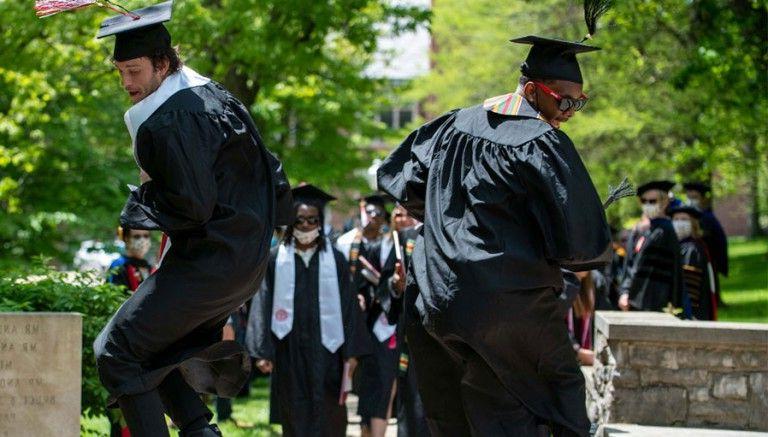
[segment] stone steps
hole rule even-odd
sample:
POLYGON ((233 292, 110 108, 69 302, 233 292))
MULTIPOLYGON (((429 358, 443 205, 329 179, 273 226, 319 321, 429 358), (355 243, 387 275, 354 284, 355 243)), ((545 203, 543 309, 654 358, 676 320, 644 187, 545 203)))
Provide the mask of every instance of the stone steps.
POLYGON ((608 424, 601 427, 597 432, 596 437, 768 437, 768 433, 762 432, 757 432, 733 430, 669 427, 646 426, 633 424, 608 424))

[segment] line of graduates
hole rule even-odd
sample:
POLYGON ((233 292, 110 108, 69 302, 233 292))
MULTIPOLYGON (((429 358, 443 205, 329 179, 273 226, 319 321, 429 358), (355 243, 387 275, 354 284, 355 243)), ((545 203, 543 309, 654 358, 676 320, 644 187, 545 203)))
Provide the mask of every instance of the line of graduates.
POLYGON ((708 184, 697 182, 683 183, 687 202, 677 199, 671 191, 676 184, 666 180, 654 180, 638 187, 637 194, 643 213, 637 224, 629 232, 613 229, 612 262, 602 269, 572 273, 564 271, 564 289, 575 298, 565 320, 578 361, 583 365, 592 365, 594 360, 593 345, 593 314, 597 310, 650 311, 671 311, 683 319, 703 320, 717 320, 717 305, 723 305, 719 295, 719 275, 727 276, 728 268, 727 240, 724 230, 711 209, 711 189, 708 184))
POLYGON ((617 241, 622 238, 614 233, 614 260, 603 272, 610 282, 610 298, 601 300, 610 302, 609 306, 626 311, 661 311, 671 306, 682 310, 681 317, 699 320, 716 320, 719 300, 719 276, 728 274, 727 240, 722 227, 710 208, 710 187, 705 183, 693 182, 683 184, 687 200, 684 204, 670 192, 676 183, 665 180, 658 180, 645 183, 638 188, 637 195, 643 211, 642 217, 629 233, 625 242, 617 241))
POLYGON ((428 435, 412 372, 408 372, 409 357, 402 330, 398 329, 407 267, 415 239, 415 222, 399 207, 390 216, 385 198, 374 194, 361 200, 361 226, 339 236, 334 245, 325 218, 326 204, 336 198, 311 185, 303 185, 293 189, 295 222, 286 229, 276 246, 272 249, 264 282, 251 304, 245 344, 261 372, 271 374, 270 407, 270 422, 281 424, 284 436, 345 436, 347 424, 346 395, 353 390, 359 397, 358 411, 364 435, 383 436, 396 408, 399 421, 400 435, 428 435))

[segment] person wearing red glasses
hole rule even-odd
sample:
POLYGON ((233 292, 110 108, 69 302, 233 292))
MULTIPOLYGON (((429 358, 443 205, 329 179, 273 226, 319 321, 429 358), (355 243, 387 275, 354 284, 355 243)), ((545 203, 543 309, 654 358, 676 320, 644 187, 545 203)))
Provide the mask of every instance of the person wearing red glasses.
POLYGON ((528 436, 551 432, 557 436, 588 436, 591 426, 586 413, 584 381, 564 322, 569 305, 559 298, 563 289, 562 268, 580 272, 600 267, 610 262, 610 234, 600 198, 571 139, 559 128, 588 102, 576 54, 598 50, 593 46, 529 35, 511 41, 532 46, 521 68, 522 76, 515 92, 486 100, 484 104, 449 112, 417 129, 385 160, 378 172, 379 188, 391 195, 423 224, 414 250, 405 292, 406 334, 430 431, 435 436, 528 436))

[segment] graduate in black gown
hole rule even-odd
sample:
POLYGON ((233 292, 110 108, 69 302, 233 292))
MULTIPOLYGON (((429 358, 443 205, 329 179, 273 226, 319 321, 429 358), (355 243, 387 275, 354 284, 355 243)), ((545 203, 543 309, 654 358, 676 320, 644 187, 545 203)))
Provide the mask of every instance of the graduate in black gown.
POLYGON ((354 371, 359 357, 368 353, 370 347, 356 296, 351 289, 347 263, 343 255, 331 245, 323 230, 323 209, 326 203, 334 198, 311 185, 304 185, 293 190, 296 209, 296 222, 288 228, 283 242, 272 250, 268 269, 262 289, 253 300, 246 339, 247 347, 262 372, 271 373, 270 404, 270 423, 281 423, 284 436, 346 436, 347 414, 343 381, 349 379, 354 371), (346 365, 347 375, 343 373, 346 365))
MULTIPOLYGON (((400 313, 396 330, 399 355, 399 368, 396 392, 397 424, 397 437, 430 436, 422 401, 418 389, 415 371, 412 364, 413 360, 409 350, 407 338, 405 334, 405 313, 402 309, 402 299, 397 309, 400 313)), ((411 259, 418 233, 418 228, 421 224, 408 214, 406 209, 398 204, 393 210, 391 224, 393 231, 397 233, 400 246, 403 270, 395 273, 392 278, 394 284, 400 281, 400 275, 406 274, 411 265, 411 259)))
POLYGON ((145 280, 109 321, 93 344, 101 381, 123 412, 133 436, 168 436, 164 413, 169 414, 184 436, 220 436, 216 426, 207 424, 212 415, 197 393, 209 393, 227 397, 235 397, 250 373, 250 359, 244 348, 233 341, 222 341, 222 329, 230 313, 252 297, 261 282, 266 268, 272 230, 284 222, 290 211, 290 188, 277 159, 266 149, 247 109, 229 92, 216 83, 181 64, 164 23, 171 18, 171 1, 104 21, 98 36, 116 35, 113 59, 133 106, 124 114, 143 184, 132 190, 120 216, 121 225, 133 229, 162 230, 171 243, 157 271, 145 280))
POLYGON ((629 236, 626 249, 627 253, 622 281, 620 287, 619 309, 626 310, 662 311, 670 306, 681 307, 683 302, 682 268, 679 243, 671 222, 665 212, 669 202, 668 192, 674 185, 672 181, 660 180, 649 182, 638 187, 637 195, 642 206, 643 216, 641 220, 629 236))
POLYGON ((679 240, 682 260, 682 272, 685 293, 690 302, 690 316, 697 320, 716 320, 715 273, 706 246, 701 238, 702 233, 699 223, 702 213, 694 207, 682 205, 674 208, 670 208, 667 212, 672 219, 673 228, 679 240))
POLYGON ((397 345, 396 326, 400 305, 400 293, 392 287, 391 279, 395 271, 396 262, 393 238, 388 229, 387 222, 389 215, 386 208, 388 201, 380 195, 374 194, 363 198, 363 229, 356 234, 350 249, 350 261, 353 272, 352 281, 354 289, 361 300, 366 316, 367 331, 372 347, 372 354, 363 358, 360 363, 360 367, 355 383, 355 390, 359 397, 358 412, 362 419, 363 436, 383 437, 391 414, 399 356, 397 345))
POLYGON ((406 333, 430 430, 436 436, 535 436, 541 423, 548 424, 556 435, 588 435, 590 426, 585 407, 584 381, 564 322, 567 308, 558 301, 563 287, 562 267, 580 271, 604 266, 609 260, 610 234, 599 196, 570 138, 558 128, 587 103, 576 54, 597 50, 592 46, 533 36, 512 40, 531 45, 516 92, 489 99, 484 104, 449 112, 417 129, 385 160, 378 172, 379 187, 397 199, 413 215, 424 223, 414 253, 405 293, 406 333))

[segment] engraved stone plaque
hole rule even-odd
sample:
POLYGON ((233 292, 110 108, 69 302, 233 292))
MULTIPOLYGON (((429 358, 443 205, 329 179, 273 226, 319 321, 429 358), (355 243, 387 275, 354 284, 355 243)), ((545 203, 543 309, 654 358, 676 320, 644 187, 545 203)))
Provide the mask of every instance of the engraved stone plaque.
POLYGON ((0 437, 32 436, 37 437, 74 437, 80 434, 82 334, 82 315, 75 313, 0 313, 0 437))

